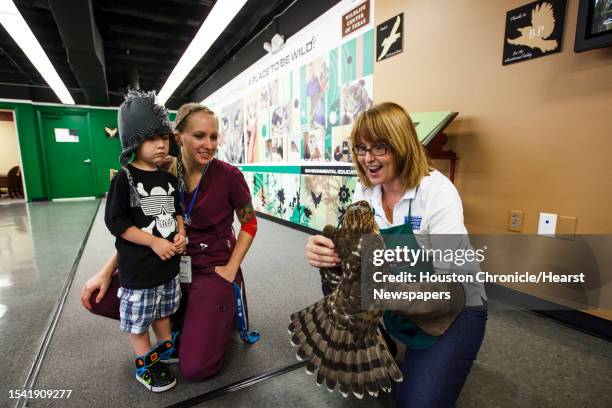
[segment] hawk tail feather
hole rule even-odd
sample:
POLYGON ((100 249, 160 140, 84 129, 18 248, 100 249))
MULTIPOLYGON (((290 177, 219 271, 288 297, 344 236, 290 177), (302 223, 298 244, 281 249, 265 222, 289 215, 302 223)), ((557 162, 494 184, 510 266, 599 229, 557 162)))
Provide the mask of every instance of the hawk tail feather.
POLYGON ((330 392, 337 388, 345 398, 351 393, 361 399, 367 393, 375 397, 381 390, 387 392, 391 391, 391 381, 402 382, 402 374, 389 352, 379 329, 363 336, 337 323, 330 317, 329 310, 330 295, 315 304, 292 315, 289 327, 292 344, 298 348, 296 355, 299 360, 306 361, 306 372, 311 375, 316 372, 316 381, 318 385, 325 385, 330 392))

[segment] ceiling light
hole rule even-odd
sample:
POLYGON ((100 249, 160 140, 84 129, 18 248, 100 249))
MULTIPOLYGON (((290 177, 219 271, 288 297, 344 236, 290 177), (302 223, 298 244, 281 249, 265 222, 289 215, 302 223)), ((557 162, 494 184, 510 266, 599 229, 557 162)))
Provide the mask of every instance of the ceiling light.
POLYGON ((181 58, 173 70, 157 96, 157 102, 161 104, 165 103, 185 78, 223 31, 245 4, 247 0, 218 0, 181 58))
POLYGON ((9 34, 14 40, 58 97, 63 104, 76 104, 48 58, 41 46, 12 0, 0 0, 0 22, 9 34))

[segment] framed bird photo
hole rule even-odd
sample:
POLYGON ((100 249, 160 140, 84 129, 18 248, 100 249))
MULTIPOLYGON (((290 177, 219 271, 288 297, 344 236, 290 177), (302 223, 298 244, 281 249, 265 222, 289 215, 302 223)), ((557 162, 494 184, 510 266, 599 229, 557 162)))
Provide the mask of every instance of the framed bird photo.
POLYGON ((403 24, 404 16, 402 12, 377 26, 376 35, 376 61, 378 62, 396 55, 403 51, 403 24))
POLYGON ((507 12, 506 19, 502 64, 507 65, 556 53, 561 51, 566 11, 567 0, 540 0, 520 7, 507 12))

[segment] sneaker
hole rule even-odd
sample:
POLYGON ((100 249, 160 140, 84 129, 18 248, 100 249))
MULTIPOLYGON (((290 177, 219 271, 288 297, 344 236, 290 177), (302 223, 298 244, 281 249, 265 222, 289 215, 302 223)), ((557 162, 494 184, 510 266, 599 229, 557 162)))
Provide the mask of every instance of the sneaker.
POLYGON ((143 356, 138 357, 135 361, 136 369, 136 379, 141 383, 149 390, 153 392, 162 392, 173 388, 176 384, 176 379, 174 375, 166 365, 160 361, 159 354, 156 349, 143 356))
POLYGON ((157 349, 159 353, 161 362, 167 364, 175 364, 179 362, 178 352, 179 340, 179 331, 172 332, 172 341, 165 341, 158 344, 157 349))

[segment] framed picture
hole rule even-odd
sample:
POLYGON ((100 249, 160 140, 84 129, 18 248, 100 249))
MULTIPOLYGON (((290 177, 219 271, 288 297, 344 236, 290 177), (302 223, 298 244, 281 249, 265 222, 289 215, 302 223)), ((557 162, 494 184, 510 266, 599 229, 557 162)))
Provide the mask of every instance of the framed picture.
POLYGON ((567 0, 539 0, 511 10, 507 12, 502 64, 506 65, 550 55, 561 52, 567 0))
POLYGON ((606 47, 612 45, 612 0, 580 0, 578 14, 574 51, 580 52, 596 48, 606 47))

